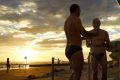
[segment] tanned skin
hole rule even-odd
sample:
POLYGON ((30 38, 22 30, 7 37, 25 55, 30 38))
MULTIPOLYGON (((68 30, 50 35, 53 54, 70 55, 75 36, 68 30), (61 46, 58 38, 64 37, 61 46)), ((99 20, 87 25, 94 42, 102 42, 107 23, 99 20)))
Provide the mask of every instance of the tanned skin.
POLYGON ((102 68, 102 80, 107 80, 107 63, 106 50, 110 51, 109 50, 110 46, 110 41, 109 36, 107 31, 100 29, 101 22, 100 21, 98 18, 95 18, 93 21, 93 25, 94 29, 90 31, 92 32, 97 31, 99 35, 97 36, 92 37, 87 39, 86 42, 87 42, 87 46, 90 47, 90 52, 88 61, 91 68, 93 72, 92 77, 94 78, 91 80, 98 80, 98 67, 97 69, 98 65, 99 64, 100 64, 102 68), (90 54, 103 54, 104 53, 105 54, 99 62, 97 61, 93 55, 90 54))
MULTIPOLYGON (((95 33, 91 33, 85 30, 83 26, 79 17, 80 17, 80 7, 76 4, 74 4, 78 6, 77 10, 76 8, 74 12, 70 13, 70 15, 66 20, 64 25, 64 29, 66 36, 67 41, 66 46, 66 47, 70 45, 76 45, 82 47, 82 37, 80 36, 89 37, 97 35, 95 33)), ((68 57, 68 59, 70 62, 70 64, 74 72, 71 76, 69 80, 80 80, 82 70, 84 61, 83 53, 81 49, 80 51, 78 51, 72 55, 70 59, 68 57)))

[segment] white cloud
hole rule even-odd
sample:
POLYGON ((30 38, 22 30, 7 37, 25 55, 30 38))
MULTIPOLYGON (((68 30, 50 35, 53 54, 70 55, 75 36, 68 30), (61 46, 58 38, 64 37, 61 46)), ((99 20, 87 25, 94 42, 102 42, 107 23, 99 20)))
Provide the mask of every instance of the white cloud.
POLYGON ((119 16, 108 16, 110 17, 105 17, 101 18, 101 21, 104 21, 102 22, 107 21, 117 21, 119 18, 119 16))
POLYGON ((28 25, 30 25, 30 21, 26 20, 23 20, 18 23, 18 28, 22 28, 29 27, 27 28, 32 27, 28 25))
POLYGON ((54 15, 54 17, 59 19, 63 17, 62 14, 58 14, 54 15))
POLYGON ((111 16, 107 18, 109 19, 108 20, 112 21, 116 21, 119 17, 120 16, 111 16))
POLYGON ((15 38, 19 38, 29 40, 30 38, 30 40, 35 38, 35 35, 23 33, 22 34, 18 34, 13 36, 15 38))
POLYGON ((120 28, 118 27, 113 27, 115 28, 112 27, 108 29, 104 29, 108 31, 110 38, 111 41, 115 40, 120 39, 120 28))
POLYGON ((19 11, 22 13, 33 12, 34 13, 38 11, 36 11, 37 7, 36 4, 32 2, 24 2, 20 5, 19 6, 19 11))

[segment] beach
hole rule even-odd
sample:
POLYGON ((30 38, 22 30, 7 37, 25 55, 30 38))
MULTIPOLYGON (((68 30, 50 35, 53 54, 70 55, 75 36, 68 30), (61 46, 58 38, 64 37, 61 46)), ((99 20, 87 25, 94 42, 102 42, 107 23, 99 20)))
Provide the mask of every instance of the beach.
MULTIPOLYGON (((0 70, 0 80, 29 80, 28 77, 28 76, 32 76, 32 79, 30 80, 51 80, 51 73, 50 75, 51 71, 51 67, 50 66, 47 66, 43 67, 37 67, 22 69, 24 68, 18 69, 12 69, 8 72, 10 73, 6 73, 6 70, 0 70)), ((71 73, 69 69, 69 66, 60 66, 58 67, 59 66, 55 67, 57 69, 62 71, 58 71, 56 74, 55 72, 55 80, 68 80, 69 77, 71 73)), ((113 68, 109 68, 108 71, 108 80, 116 80, 118 79, 115 79, 115 75, 117 72, 117 67, 111 67, 113 68)), ((82 75, 81 80, 88 80, 88 73, 87 66, 85 66, 83 70, 83 71, 82 75)))
POLYGON ((32 75, 39 76, 45 73, 50 71, 50 68, 46 67, 42 67, 38 68, 32 68, 22 69, 24 68, 20 69, 13 69, 8 72, 10 73, 6 73, 6 71, 5 70, 1 70, 0 73, 0 80, 23 80, 27 79, 28 74, 29 75, 32 75))
MULTIPOLYGON (((1 70, 0 73, 0 80, 29 80, 26 78, 30 75, 33 75, 37 78, 35 80, 51 80, 51 77, 41 78, 40 77, 45 74, 48 73, 52 72, 51 71, 51 67, 36 67, 38 68, 33 68, 19 69, 13 69, 8 72, 10 73, 6 73, 6 70, 1 70)), ((58 77, 54 78, 57 80, 61 80, 63 78, 58 77)), ((31 79, 33 80, 35 79, 31 79)))

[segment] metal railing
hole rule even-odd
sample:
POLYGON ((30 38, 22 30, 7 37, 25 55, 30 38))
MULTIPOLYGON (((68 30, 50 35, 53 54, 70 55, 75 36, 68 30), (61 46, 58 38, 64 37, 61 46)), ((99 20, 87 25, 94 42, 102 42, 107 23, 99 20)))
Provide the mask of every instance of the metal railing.
MULTIPOLYGON (((109 72, 108 70, 108 75, 109 79, 107 80, 117 80, 114 78, 116 78, 116 74, 118 74, 118 78, 117 79, 120 79, 120 58, 119 61, 119 70, 117 67, 116 70, 113 74, 113 72, 111 72, 111 69, 115 67, 114 65, 112 68, 108 68, 109 72), (115 75, 111 77, 113 78, 110 79, 109 75, 113 75, 115 75)), ((53 57, 52 58, 52 74, 51 79, 54 80, 55 80, 55 70, 56 62, 54 61, 58 61, 57 64, 63 64, 61 63, 66 61, 59 60, 61 59, 57 59, 53 57)), ((91 74, 90 69, 88 65, 89 63, 86 65, 87 75, 85 75, 89 78, 86 80, 91 80, 91 74)), ((99 78, 101 78, 101 72, 100 74, 101 70, 101 67, 99 65, 98 69, 99 67, 99 75, 100 73, 99 78)), ((65 76, 59 76, 62 77, 69 79, 68 78, 70 77, 63 75, 65 76)), ((71 72, 67 72, 69 73, 62 73, 65 74, 71 74, 71 72)), ((89 60, 87 59, 89 58, 85 59, 83 60, 89 60)), ((57 65, 59 66, 61 65, 57 65)))

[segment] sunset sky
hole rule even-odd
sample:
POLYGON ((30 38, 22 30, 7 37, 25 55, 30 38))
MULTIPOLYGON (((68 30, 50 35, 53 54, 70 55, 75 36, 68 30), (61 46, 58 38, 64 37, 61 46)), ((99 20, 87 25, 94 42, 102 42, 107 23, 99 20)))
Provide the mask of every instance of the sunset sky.
MULTIPOLYGON (((65 35, 63 29, 65 19, 69 16, 69 8, 71 4, 76 3, 80 5, 81 9, 81 16, 82 23, 86 30, 90 30, 92 29, 92 25, 91 24, 93 19, 96 17, 100 18, 102 25, 101 23, 101 28, 107 31, 108 31, 110 38, 111 41, 116 40, 120 40, 120 7, 117 2, 116 0, 65 0, 0 0, 0 62, 6 61, 6 58, 9 57, 11 62, 19 62, 24 61, 24 57, 27 56, 29 62, 50 61, 52 57, 59 58, 64 61, 66 61, 67 60, 64 54, 65 45, 66 41, 65 35)), ((85 43, 83 41, 83 49, 85 58, 87 58, 87 55, 89 51, 89 49, 85 47, 85 43)))

